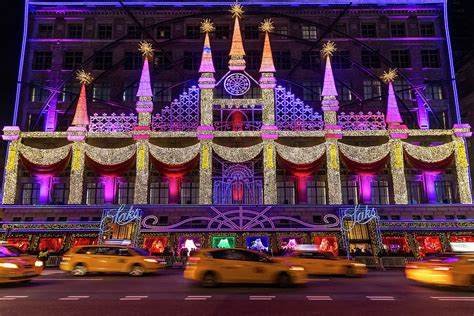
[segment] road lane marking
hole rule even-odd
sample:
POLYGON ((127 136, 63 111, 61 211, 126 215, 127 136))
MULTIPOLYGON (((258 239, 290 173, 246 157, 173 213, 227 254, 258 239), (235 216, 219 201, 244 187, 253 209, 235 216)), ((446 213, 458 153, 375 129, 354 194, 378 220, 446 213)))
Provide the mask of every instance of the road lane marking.
POLYGON ((276 297, 274 296, 265 296, 255 295, 253 296, 249 296, 250 301, 251 300, 260 301, 270 301, 276 297))
POLYGON ((145 298, 147 298, 150 296, 126 296, 122 298, 119 299, 122 301, 137 301, 141 300, 145 298))
POLYGON ((84 296, 72 295, 74 296, 69 296, 64 298, 60 298, 57 300, 68 301, 77 301, 77 300, 89 298, 91 296, 84 296))
POLYGON ((393 301, 396 299, 392 296, 367 296, 365 297, 372 301, 393 301))
POLYGON ((104 279, 102 278, 57 278, 59 279, 51 278, 39 278, 36 280, 47 281, 100 281, 104 279))
POLYGON ((0 298, 0 300, 5 301, 10 301, 15 300, 19 298, 27 298, 30 296, 18 296, 10 295, 8 296, 4 296, 0 298))
POLYGON ((307 299, 311 301, 330 301, 333 299, 329 296, 306 296, 307 299))
POLYGON ((453 297, 455 296, 437 297, 433 297, 433 296, 429 298, 435 299, 439 301, 474 301, 474 297, 469 296, 453 297))
POLYGON ((201 295, 190 295, 185 298, 185 300, 190 301, 203 301, 208 299, 212 297, 213 296, 201 295))

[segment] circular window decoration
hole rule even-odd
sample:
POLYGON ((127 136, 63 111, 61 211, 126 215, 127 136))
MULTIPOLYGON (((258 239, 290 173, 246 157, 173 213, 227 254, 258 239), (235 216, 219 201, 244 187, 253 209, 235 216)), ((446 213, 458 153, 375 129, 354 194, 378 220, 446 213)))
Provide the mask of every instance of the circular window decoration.
POLYGON ((224 81, 224 87, 226 91, 230 94, 235 96, 239 96, 243 95, 249 91, 251 83, 248 77, 240 73, 236 73, 229 75, 224 81))

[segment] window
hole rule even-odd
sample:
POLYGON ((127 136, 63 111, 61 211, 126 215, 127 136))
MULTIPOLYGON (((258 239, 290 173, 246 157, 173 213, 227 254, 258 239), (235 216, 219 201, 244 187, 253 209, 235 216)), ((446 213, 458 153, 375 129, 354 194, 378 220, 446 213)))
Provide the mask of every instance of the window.
POLYGON ((65 53, 64 51, 63 68, 65 70, 73 70, 77 68, 82 64, 83 56, 83 52, 79 51, 66 51, 65 53))
POLYGON ((393 84, 394 88, 394 90, 397 96, 404 100, 410 100, 414 99, 414 97, 411 89, 411 85, 407 81, 403 79, 398 79, 400 80, 395 80, 393 84))
POLYGON ((275 51, 273 55, 274 56, 275 66, 277 70, 289 70, 291 67, 291 56, 290 51, 275 51))
POLYGON ((425 97, 430 100, 443 100, 444 98, 444 94, 442 84, 437 81, 431 80, 426 80, 424 81, 425 87, 425 97))
POLYGON ((304 88, 303 93, 303 97, 304 101, 320 101, 321 99, 321 84, 318 82, 303 82, 303 86, 304 88))
POLYGON ((199 39, 200 37, 200 26, 196 25, 187 25, 186 28, 186 37, 190 39, 199 39))
POLYGON ((124 69, 127 70, 137 70, 141 69, 143 60, 142 54, 139 52, 125 52, 124 59, 124 69))
MULTIPOLYGON (((225 70, 227 66, 228 58, 228 53, 225 51, 218 51, 213 53, 213 59, 214 65, 216 70, 225 70)), ((250 68, 250 62, 249 53, 246 57, 247 63, 247 68, 250 70, 255 70, 250 68)), ((251 51, 247 52, 250 53, 250 52, 251 51)))
POLYGON ((338 38, 344 36, 340 34, 343 33, 347 33, 347 24, 345 23, 338 23, 333 26, 333 30, 335 30, 339 31, 339 32, 332 32, 332 37, 334 38, 338 38))
POLYGON ((389 186, 388 181, 372 181, 371 184, 371 193, 372 203, 375 204, 389 204, 389 186))
POLYGON ((373 38, 377 37, 377 28, 376 23, 362 23, 361 26, 361 36, 364 38, 373 38))
POLYGON ((438 203, 448 204, 455 203, 454 198, 452 182, 450 181, 435 181, 435 188, 437 200, 437 204, 438 203))
POLYGON ((249 50, 251 51, 247 51, 247 54, 245 58, 246 59, 246 63, 247 69, 252 70, 257 70, 260 68, 261 62, 261 52, 254 50, 249 50))
POLYGON ((458 215, 455 217, 459 220, 465 220, 466 218, 466 216, 464 215, 458 215))
POLYGON ((258 86, 251 86, 248 92, 243 95, 243 98, 246 99, 260 99, 261 97, 261 88, 258 86))
POLYGON ((67 38, 78 39, 82 38, 83 29, 83 25, 81 24, 69 24, 67 27, 67 38))
POLYGON ((123 101, 126 102, 132 102, 136 100, 136 94, 138 90, 138 83, 136 82, 132 83, 128 83, 124 84, 123 97, 123 101))
POLYGON ((89 217, 80 217, 80 221, 82 222, 86 222, 89 221, 89 217))
POLYGON ((108 40, 112 39, 112 25, 110 24, 99 24, 97 27, 97 38, 99 39, 108 40))
POLYGON ((421 22, 419 28, 420 26, 420 36, 423 37, 434 37, 435 35, 435 27, 433 22, 421 22))
POLYGON ((199 202, 199 182, 197 181, 193 181, 193 179, 187 179, 181 183, 181 204, 198 204, 199 202))
POLYGON ((340 83, 336 83, 336 88, 339 96, 338 97, 339 100, 342 101, 351 101, 352 99, 352 93, 350 87, 350 83, 342 84, 340 83))
POLYGON ((160 52, 155 52, 154 59, 155 66, 157 69, 168 70, 172 69, 173 60, 172 59, 172 52, 168 52, 158 51, 160 52))
POLYGON ((422 195, 422 183, 419 181, 407 181, 407 185, 408 201, 409 204, 420 204, 423 202, 422 195))
POLYGON ((86 203, 89 204, 104 204, 104 187, 103 183, 87 183, 86 188, 86 203))
POLYGON ((134 198, 135 185, 134 182, 120 182, 118 183, 117 202, 119 204, 133 204, 134 198))
POLYGON ((48 222, 53 222, 57 219, 54 217, 47 217, 46 220, 48 222))
POLYGON ((27 222, 33 222, 34 218, 32 217, 25 217, 24 221, 27 222))
POLYGON ((405 37, 406 35, 406 30, 405 23, 391 23, 390 25, 390 29, 391 37, 405 37))
POLYGON ((51 69, 52 59, 52 52, 48 51, 36 51, 34 53, 33 70, 49 70, 51 69))
POLYGON ((37 183, 24 183, 22 187, 22 199, 21 204, 25 205, 29 205, 38 204, 39 199, 40 185, 37 183))
MULTIPOLYGON (((322 205, 327 204, 327 196, 326 185, 325 181, 309 181, 308 184, 307 190, 308 204, 318 204, 322 205)), ((314 215, 313 217, 313 222, 314 220, 314 215)))
POLYGON ((62 102, 70 102, 76 99, 80 92, 81 84, 78 82, 68 82, 64 84, 63 89, 63 93, 61 97, 62 102))
POLYGON ((381 68, 381 63, 379 55, 377 53, 367 50, 363 49, 361 52, 361 61, 363 66, 368 68, 375 69, 381 68))
POLYGON ((55 183, 53 184, 52 195, 52 203, 60 205, 67 204, 68 197, 69 193, 69 185, 66 183, 55 183))
POLYGON ((413 215, 412 218, 414 220, 421 220, 421 215, 413 215))
MULTIPOLYGON (((159 39, 170 39, 171 37, 171 26, 167 25, 163 25, 165 26, 160 26, 156 28, 156 38, 159 39)), ((193 30, 193 35, 194 37, 195 27, 197 26, 192 26, 193 30)), ((197 38, 199 38, 199 31, 197 34, 197 38)), ((187 32, 187 36, 189 36, 188 34, 187 32)), ((187 30, 188 32, 188 29, 187 30)))
POLYGON ((153 98, 155 102, 170 102, 171 100, 171 83, 167 82, 162 82, 156 81, 158 82, 154 82, 153 89, 153 94, 154 94, 153 98))
POLYGON ((351 69, 352 65, 352 63, 349 58, 349 51, 343 50, 339 51, 336 51, 333 56, 332 61, 332 65, 333 69, 351 69))
POLYGON ((390 216, 391 220, 400 220, 400 216, 398 215, 392 215, 390 216))
POLYGON ((288 27, 286 26, 275 26, 274 32, 273 33, 281 35, 283 35, 279 37, 281 38, 286 38, 288 34, 288 27))
POLYGON ((295 185, 294 181, 288 181, 282 180, 284 181, 277 181, 277 190, 278 204, 295 204, 295 185))
POLYGON ((230 32, 229 25, 217 25, 215 31, 215 38, 218 39, 222 40, 226 40, 230 38, 230 32))
POLYGON ((259 29, 258 25, 245 25, 244 30, 244 38, 250 40, 254 40, 259 39, 259 29))
POLYGON ((113 56, 112 52, 99 52, 95 55, 94 64, 94 69, 97 70, 107 70, 111 68, 112 66, 112 56, 113 56))
POLYGON ((447 215, 444 217, 448 220, 454 220, 455 219, 454 215, 447 215))
POLYGON ((380 81, 376 80, 364 80, 363 82, 364 98, 367 99, 374 99, 381 100, 381 94, 382 94, 380 81))
POLYGON ((437 49, 431 49, 433 50, 427 49, 422 49, 421 51, 421 55, 422 67, 425 68, 440 68, 440 57, 439 50, 437 49))
POLYGON ((318 35, 318 31, 316 26, 312 25, 302 25, 302 38, 306 40, 317 40, 318 35))
POLYGON ((302 54, 302 68, 305 69, 319 69, 321 66, 321 56, 319 51, 303 51, 302 54))
POLYGON ((200 52, 186 52, 185 50, 184 55, 184 70, 198 70, 200 62, 200 58, 201 54, 200 52))
POLYGON ((410 54, 409 50, 405 49, 400 49, 402 50, 391 50, 391 60, 394 65, 398 68, 409 68, 411 67, 410 54))
POLYGON ((100 82, 102 83, 97 83, 93 85, 93 97, 94 101, 108 101, 110 100, 111 92, 111 83, 109 82, 100 82))
POLYGON ((341 187, 342 191, 342 196, 343 204, 358 204, 358 186, 357 181, 342 181, 341 187))
POLYGON ((129 39, 141 39, 141 31, 140 26, 136 25, 127 25, 127 35, 129 39))
POLYGON ((151 182, 150 185, 149 194, 150 192, 149 203, 152 204, 168 204, 168 183, 163 181, 159 182, 151 182))
POLYGON ((434 219, 432 215, 425 215, 422 217, 426 220, 433 220, 434 219))
POLYGON ((38 26, 37 37, 40 38, 51 38, 53 37, 53 33, 54 27, 52 24, 39 24, 38 26))
POLYGON ((31 92, 30 98, 31 102, 41 102, 46 101, 50 93, 48 89, 43 88, 43 83, 31 83, 31 87, 30 94, 31 92))

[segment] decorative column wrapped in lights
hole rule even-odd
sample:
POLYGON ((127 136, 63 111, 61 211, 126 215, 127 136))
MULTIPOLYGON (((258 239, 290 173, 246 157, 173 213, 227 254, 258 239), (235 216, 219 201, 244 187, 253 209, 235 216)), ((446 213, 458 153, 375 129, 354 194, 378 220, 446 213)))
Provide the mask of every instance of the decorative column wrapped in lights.
POLYGON ((260 31, 265 33, 264 47, 263 49, 261 66, 259 71, 261 75, 259 81, 262 97, 262 130, 276 130, 275 121, 275 94, 274 89, 276 85, 276 80, 274 76, 275 70, 272 53, 269 36, 269 33, 273 32, 274 28, 273 23, 271 19, 265 19, 260 26, 260 31))
POLYGON ((19 145, 21 141, 20 136, 20 129, 16 126, 7 126, 3 128, 4 135, 2 135, 2 139, 9 142, 7 154, 7 159, 4 176, 3 189, 3 195, 2 204, 15 204, 15 201, 17 193, 18 169, 19 155, 19 145))
POLYGON ((394 69, 389 69, 389 71, 384 73, 381 78, 388 86, 388 95, 386 117, 386 122, 388 125, 390 140, 390 162, 391 172, 394 194, 394 200, 395 204, 408 204, 408 195, 406 182, 403 150, 403 146, 401 140, 408 138, 408 134, 406 132, 407 126, 400 124, 403 122, 400 115, 393 87, 393 82, 397 76, 397 71, 394 69))
POLYGON ((212 204, 213 200, 212 185, 212 142, 213 134, 199 134, 198 137, 200 141, 200 150, 199 173, 199 204, 208 205, 212 204))
POLYGON ((148 204, 149 170, 149 149, 148 142, 147 138, 134 138, 138 140, 136 144, 137 148, 136 151, 136 171, 134 191, 134 204, 148 204))
POLYGON ((278 134, 266 133, 268 134, 262 134, 261 136, 263 140, 263 150, 264 172, 264 204, 277 204, 277 200, 276 169, 276 158, 275 141, 278 137, 278 134))
POLYGON ((215 85, 215 79, 214 77, 215 69, 213 64, 211 46, 210 44, 209 33, 214 31, 214 25, 208 18, 201 22, 201 30, 205 35, 201 61, 199 72, 201 75, 198 82, 200 90, 200 125, 197 130, 209 131, 213 130, 212 122, 213 120, 212 110, 213 92, 215 85))
POLYGON ((150 42, 144 41, 139 42, 139 50, 143 56, 143 64, 138 90, 136 95, 138 98, 136 105, 136 110, 138 114, 138 125, 135 129, 143 130, 150 129, 151 119, 151 115, 153 111, 153 92, 151 86, 150 74, 149 67, 149 59, 153 57, 154 50, 150 42))
POLYGON ((455 124, 453 128, 454 135, 453 136, 454 145, 455 163, 456 172, 460 203, 463 204, 472 204, 472 189, 470 180, 469 169, 469 164, 467 158, 467 153, 466 148, 465 137, 469 137, 472 136, 472 132, 470 130, 470 124, 455 124))
POLYGON ((337 138, 333 135, 328 136, 326 133, 326 153, 327 181, 329 197, 328 202, 333 205, 338 204, 342 204, 342 192, 341 185, 340 168, 339 151, 337 138))

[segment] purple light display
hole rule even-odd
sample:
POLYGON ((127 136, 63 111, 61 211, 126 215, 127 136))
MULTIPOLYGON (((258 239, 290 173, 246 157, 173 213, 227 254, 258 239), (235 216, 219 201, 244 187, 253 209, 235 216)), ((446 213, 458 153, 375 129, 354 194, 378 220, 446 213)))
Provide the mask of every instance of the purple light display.
POLYGON ((256 251, 269 251, 270 247, 269 237, 267 236, 250 236, 246 238, 246 247, 249 249, 256 251))

